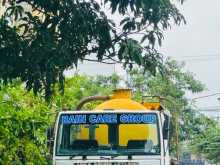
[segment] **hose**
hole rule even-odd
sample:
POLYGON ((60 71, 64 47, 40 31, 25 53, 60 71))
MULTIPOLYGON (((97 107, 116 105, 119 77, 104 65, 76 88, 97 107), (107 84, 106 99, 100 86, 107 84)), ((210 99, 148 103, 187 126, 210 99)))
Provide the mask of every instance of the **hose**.
POLYGON ((88 97, 87 97, 81 100, 76 107, 76 110, 82 110, 80 109, 84 106, 83 105, 89 102, 101 100, 99 101, 105 101, 110 99, 110 96, 90 96, 88 97))

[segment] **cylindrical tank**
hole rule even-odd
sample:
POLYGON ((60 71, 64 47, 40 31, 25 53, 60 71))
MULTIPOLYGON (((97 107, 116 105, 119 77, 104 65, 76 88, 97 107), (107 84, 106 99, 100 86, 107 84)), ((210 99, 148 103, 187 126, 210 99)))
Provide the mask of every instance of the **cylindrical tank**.
MULTIPOLYGON (((134 112, 134 111, 147 110, 146 106, 142 104, 132 100, 132 93, 130 89, 118 89, 113 91, 113 95, 110 98, 110 99, 98 105, 94 110, 116 110, 114 111, 121 110, 130 110, 134 112)), ((149 126, 144 125, 146 124, 132 124, 134 125, 128 124, 124 124, 119 126, 119 131, 120 137, 118 142, 120 146, 126 146, 129 140, 133 139, 138 140, 146 139, 150 139, 154 140, 155 144, 157 141, 156 136, 157 135, 151 132, 156 132, 155 128, 152 128, 149 124, 149 126)), ((107 130, 105 126, 99 126, 99 129, 97 129, 96 134, 96 138, 103 144, 107 143, 107 137, 103 136, 107 134, 107 130)))
MULTIPOLYGON (((129 111, 129 110, 133 112, 147 110, 152 109, 147 106, 147 104, 142 104, 132 100, 132 94, 130 89, 118 89, 113 91, 113 95, 111 96, 106 97, 106 98, 110 98, 97 106, 94 110, 94 111, 101 110, 105 111, 106 110, 111 110, 115 111, 119 110, 123 111, 124 110, 129 111)), ((152 125, 140 124, 121 124, 117 127, 118 133, 114 136, 120 136, 120 138, 118 137, 118 144, 123 147, 127 146, 129 140, 136 140, 151 139, 156 144, 158 143, 156 127, 152 125)), ((110 134, 108 126, 105 124, 100 124, 95 130, 94 135, 94 139, 96 139, 100 145, 107 145, 109 142, 109 138, 110 134)), ((89 129, 91 132, 91 129, 86 128, 88 127, 83 127, 80 136, 81 139, 85 139, 89 138, 89 129)))
POLYGON ((98 105, 95 109, 96 110, 146 110, 145 106, 137 102, 132 100, 131 97, 132 97, 131 90, 129 89, 117 89, 119 90, 114 90, 113 95, 112 94, 111 99, 104 102, 98 105))

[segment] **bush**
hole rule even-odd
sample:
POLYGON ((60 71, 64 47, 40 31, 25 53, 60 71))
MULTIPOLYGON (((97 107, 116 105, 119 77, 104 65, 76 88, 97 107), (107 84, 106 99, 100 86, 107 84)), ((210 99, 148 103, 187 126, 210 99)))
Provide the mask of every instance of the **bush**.
MULTIPOLYGON (((45 102, 44 97, 40 96, 36 96, 31 92, 27 92, 21 82, 13 82, 11 85, 3 87, 0 91, 0 165, 6 165, 10 164, 17 165, 23 164, 28 165, 42 165, 49 164, 46 157, 50 155, 46 145, 47 141, 46 132, 49 127, 53 125, 55 114, 64 107, 73 110, 78 103, 81 99, 87 96, 101 94, 99 95, 111 93, 111 87, 107 88, 98 83, 99 82, 92 77, 84 76, 75 76, 72 78, 66 80, 65 85, 65 93, 61 96, 56 87, 53 96, 49 103, 45 102)), ((90 103, 85 106, 84 109, 92 109, 97 103, 90 103)))
POLYGON ((8 86, 3 88, 0 92, 0 165, 6 165, 10 164, 17 165, 23 164, 32 165, 42 165, 47 164, 46 157, 48 153, 46 146, 46 138, 45 134, 47 129, 51 123, 52 119, 51 115, 47 115, 52 112, 51 111, 48 105, 40 97, 36 97, 31 93, 26 93, 21 84, 16 83, 15 85, 8 86))

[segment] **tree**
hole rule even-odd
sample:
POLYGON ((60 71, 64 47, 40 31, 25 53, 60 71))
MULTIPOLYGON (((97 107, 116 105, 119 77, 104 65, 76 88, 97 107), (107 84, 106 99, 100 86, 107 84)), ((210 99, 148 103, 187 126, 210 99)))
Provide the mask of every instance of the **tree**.
POLYGON ((122 78, 118 75, 115 73, 113 73, 113 74, 109 76, 99 75, 95 76, 95 78, 94 78, 97 83, 101 86, 105 86, 106 88, 113 89, 117 89, 117 88, 119 84, 120 80, 122 80, 122 78))
MULTIPOLYGON (((204 134, 207 129, 215 127, 217 124, 217 123, 214 119, 210 118, 203 114, 199 113, 196 108, 188 107, 182 111, 182 118, 184 122, 182 124, 180 128, 180 140, 182 141, 186 140, 191 141, 195 139, 196 139, 197 135, 201 135, 204 134)), ((198 153, 199 155, 199 152, 198 153)))
MULTIPOLYGON (((46 145, 47 138, 46 135, 46 130, 53 125, 57 112, 63 108, 67 108, 73 110, 80 100, 85 97, 88 96, 100 94, 101 95, 109 94, 111 89, 106 88, 99 85, 97 81, 93 77, 76 75, 72 78, 66 80, 65 89, 65 94, 63 95, 57 92, 57 87, 55 87, 55 93, 53 98, 49 105, 42 97, 38 96, 34 96, 33 92, 29 92, 27 93, 24 89, 24 87, 20 81, 13 81, 10 85, 4 86, 0 92, 0 165, 17 164, 44 165, 48 164, 49 151, 46 145)), ((84 106, 84 109, 92 109, 97 103, 91 103, 84 106)))
POLYGON ((128 70, 129 75, 129 79, 127 83, 127 86, 134 90, 136 100, 141 101, 142 101, 143 97, 141 96, 147 95, 147 93, 149 77, 153 76, 151 75, 147 72, 142 71, 144 70, 137 69, 133 69, 133 70, 129 72, 128 70))
MULTIPOLYGON (((74 66, 77 67, 79 61, 96 61, 106 63, 123 63, 125 68, 131 68, 135 63, 154 74, 159 70, 162 71, 162 55, 155 49, 155 45, 161 45, 163 37, 163 31, 171 27, 171 22, 178 25, 182 22, 185 22, 184 18, 171 0, 152 0, 148 1, 144 0, 121 0, 123 1, 115 0, 90 0, 86 1, 82 0, 52 0, 48 1, 36 0, 2 0, 2 5, 6 7, 6 10, 0 18, 0 77, 3 82, 7 83, 16 78, 20 78, 25 83, 28 90, 33 90, 35 94, 44 91, 46 99, 52 94, 54 85, 57 81, 60 85, 60 89, 63 90, 64 80, 63 71, 74 66), (113 20, 109 19, 113 14, 118 14, 119 24, 113 20), (96 58, 91 58, 92 54, 96 58), (140 40, 134 38, 141 38, 140 40)), ((178 0, 182 3, 184 0, 178 0)))
MULTIPOLYGON (((111 92, 113 88, 113 86, 109 86, 107 87, 101 83, 100 84, 99 77, 94 77, 86 75, 75 75, 75 76, 66 80, 65 85, 65 93, 61 95, 56 89, 56 91, 51 99, 53 104, 54 104, 58 107, 63 108, 67 108, 71 110, 75 110, 76 107, 80 100, 88 96, 99 95, 109 95, 111 92)), ((96 104, 96 103, 93 102, 86 105, 85 105, 84 109, 93 109, 96 104)))
POLYGON ((204 129, 202 133, 196 135, 193 140, 192 139, 191 146, 192 150, 196 153, 200 153, 202 155, 208 160, 212 163, 216 164, 220 164, 220 144, 219 146, 220 140, 220 125, 216 123, 216 126, 211 127, 207 129, 204 129))
POLYGON ((192 120, 193 116, 186 115, 186 110, 192 105, 188 100, 185 95, 186 91, 191 92, 200 92, 204 90, 204 85, 199 81, 195 79, 193 74, 184 70, 184 63, 179 63, 168 58, 165 62, 164 67, 166 71, 166 75, 156 74, 156 76, 152 76, 148 73, 145 75, 143 75, 142 70, 131 71, 131 83, 132 87, 136 90, 136 97, 139 101, 145 98, 142 96, 160 96, 162 103, 171 113, 173 117, 172 120, 173 129, 172 130, 173 134, 171 143, 173 153, 179 157, 178 152, 179 154, 179 142, 187 138, 183 136, 189 133, 190 124, 189 119, 184 117, 191 117, 190 120, 192 120), (179 125, 180 120, 185 123, 183 125, 179 125))
POLYGON ((46 146, 46 130, 50 125, 52 121, 53 117, 53 110, 52 111, 44 100, 38 97, 34 97, 33 93, 26 93, 23 88, 20 82, 14 82, 9 86, 5 86, 0 92, 0 165, 17 164, 25 164, 38 165, 36 164, 46 165, 47 163, 46 159, 48 152, 46 146))

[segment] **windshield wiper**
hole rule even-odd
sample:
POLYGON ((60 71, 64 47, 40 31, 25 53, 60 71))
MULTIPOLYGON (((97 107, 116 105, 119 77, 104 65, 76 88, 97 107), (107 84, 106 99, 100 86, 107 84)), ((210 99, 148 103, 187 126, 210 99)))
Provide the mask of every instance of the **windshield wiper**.
POLYGON ((111 160, 111 158, 103 156, 100 156, 100 159, 105 160, 111 160))
POLYGON ((98 154, 100 154, 100 158, 103 159, 110 160, 115 158, 121 155, 118 153, 118 152, 110 150, 101 150, 103 151, 99 151, 98 154), (109 157, 104 157, 106 156, 111 156, 109 157), (113 152, 115 153, 112 153, 113 152))
POLYGON ((85 160, 86 160, 86 158, 89 152, 90 154, 91 151, 95 151, 95 149, 91 148, 90 149, 84 150, 78 153, 71 156, 70 157, 69 159, 71 160, 75 157, 78 156, 82 156, 82 159, 85 160))
POLYGON ((100 155, 100 159, 111 160, 121 155, 111 155, 109 159, 109 157, 101 156, 100 155))

